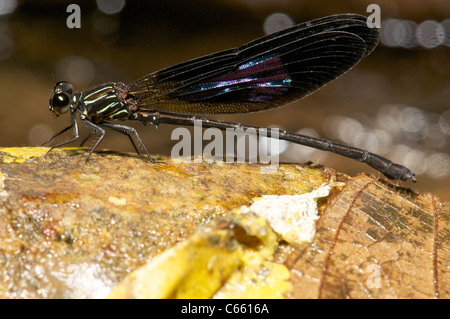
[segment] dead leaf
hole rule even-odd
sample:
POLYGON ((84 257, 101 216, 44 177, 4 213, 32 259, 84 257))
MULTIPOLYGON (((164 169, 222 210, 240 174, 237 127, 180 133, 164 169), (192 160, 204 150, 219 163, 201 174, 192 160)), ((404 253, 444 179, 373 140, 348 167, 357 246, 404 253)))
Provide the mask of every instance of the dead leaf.
POLYGON ((442 204, 432 195, 416 195, 409 191, 364 175, 360 175, 348 182, 341 192, 337 193, 331 198, 317 223, 315 240, 306 249, 295 251, 285 263, 290 270, 294 287, 292 298, 450 298, 450 231, 449 222, 450 204, 442 204))

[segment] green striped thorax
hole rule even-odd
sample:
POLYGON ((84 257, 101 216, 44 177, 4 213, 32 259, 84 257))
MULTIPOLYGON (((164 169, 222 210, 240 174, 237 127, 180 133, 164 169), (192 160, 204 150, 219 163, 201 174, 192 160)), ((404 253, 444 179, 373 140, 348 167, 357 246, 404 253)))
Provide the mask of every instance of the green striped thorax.
POLYGON ((129 119, 132 114, 138 109, 135 102, 128 97, 127 91, 125 85, 121 83, 110 82, 80 93, 72 93, 73 88, 71 84, 67 82, 58 82, 55 86, 53 93, 50 99, 50 105, 49 109, 57 116, 67 113, 70 109, 72 114, 79 110, 81 119, 88 119, 94 123, 99 123, 106 120, 122 120, 129 119))

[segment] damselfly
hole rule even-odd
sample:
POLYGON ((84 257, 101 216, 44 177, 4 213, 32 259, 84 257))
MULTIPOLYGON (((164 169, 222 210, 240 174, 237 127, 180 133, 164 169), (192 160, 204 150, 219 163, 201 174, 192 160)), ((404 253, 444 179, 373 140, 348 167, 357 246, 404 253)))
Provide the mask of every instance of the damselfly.
MULTIPOLYGON (((86 158, 86 162, 105 135, 106 128, 118 131, 129 137, 135 149, 139 153, 132 137, 134 136, 144 149, 150 161, 154 162, 134 127, 108 122, 116 120, 133 120, 156 125, 161 123, 181 125, 192 125, 199 120, 203 127, 254 129, 258 132, 266 128, 197 117, 198 114, 223 114, 256 112, 275 108, 305 97, 346 72, 374 50, 378 42, 378 29, 367 27, 367 17, 353 14, 339 14, 310 21, 252 41, 240 47, 211 54, 152 73, 128 85, 110 82, 83 92, 73 93, 72 85, 66 82, 57 82, 50 99, 50 110, 57 116, 71 111, 71 125, 54 136, 49 142, 68 130, 73 128, 74 137, 53 146, 50 150, 79 139, 79 135, 76 117, 77 111, 82 122, 100 135, 86 158)), ((409 169, 368 151, 322 139, 279 130, 278 138, 284 140, 332 152, 366 163, 391 179, 411 180, 415 182, 415 173, 409 169)))

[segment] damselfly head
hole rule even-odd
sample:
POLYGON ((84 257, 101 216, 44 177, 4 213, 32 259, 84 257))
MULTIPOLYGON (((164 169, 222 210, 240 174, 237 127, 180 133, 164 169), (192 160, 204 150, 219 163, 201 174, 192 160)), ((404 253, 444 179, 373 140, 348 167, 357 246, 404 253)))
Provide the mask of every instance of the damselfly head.
POLYGON ((53 91, 52 95, 50 99, 50 104, 49 109, 57 116, 67 113, 70 108, 70 102, 73 88, 71 84, 67 82, 61 81, 63 82, 57 82, 53 91))

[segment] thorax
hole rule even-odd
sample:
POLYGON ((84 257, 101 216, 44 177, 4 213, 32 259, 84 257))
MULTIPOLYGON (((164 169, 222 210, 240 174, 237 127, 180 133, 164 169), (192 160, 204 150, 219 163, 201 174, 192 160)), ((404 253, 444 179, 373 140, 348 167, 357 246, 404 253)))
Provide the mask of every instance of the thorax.
POLYGON ((93 122, 100 122, 106 120, 111 120, 120 119, 124 120, 129 118, 132 113, 128 107, 126 86, 122 83, 110 82, 80 93, 79 100, 80 119, 88 119, 93 122))

